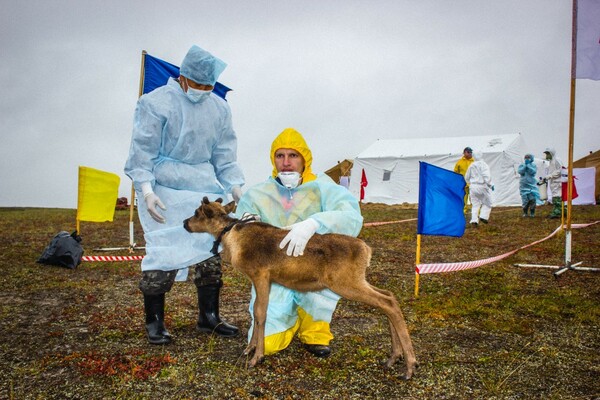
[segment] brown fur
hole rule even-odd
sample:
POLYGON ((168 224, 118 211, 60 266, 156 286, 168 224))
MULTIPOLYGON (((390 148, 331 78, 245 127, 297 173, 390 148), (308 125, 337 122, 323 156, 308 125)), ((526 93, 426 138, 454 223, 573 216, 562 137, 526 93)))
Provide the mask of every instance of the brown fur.
MULTIPOLYGON (((369 284, 364 277, 371 258, 371 248, 361 240, 345 235, 336 234, 314 235, 310 240, 302 256, 294 257, 286 255, 286 249, 280 249, 279 244, 288 232, 284 230, 262 222, 254 222, 243 224, 237 224, 222 237, 223 252, 221 257, 249 278, 256 289, 256 298, 254 308, 254 325, 253 334, 243 354, 248 355, 254 350, 254 355, 250 362, 250 368, 261 361, 264 355, 264 331, 270 286, 274 282, 294 290, 303 291, 316 291, 327 288, 347 299, 362 302, 382 310, 388 318, 390 327, 392 350, 386 364, 390 368, 403 354, 406 364, 406 380, 412 376, 417 366, 416 360, 408 330, 397 300, 391 292, 379 289, 369 284)), ((221 198, 212 203, 205 197, 193 216, 184 221, 184 228, 190 232, 206 232, 218 237, 226 226, 236 220, 227 215, 235 210, 235 203, 229 203, 223 207, 221 198)))

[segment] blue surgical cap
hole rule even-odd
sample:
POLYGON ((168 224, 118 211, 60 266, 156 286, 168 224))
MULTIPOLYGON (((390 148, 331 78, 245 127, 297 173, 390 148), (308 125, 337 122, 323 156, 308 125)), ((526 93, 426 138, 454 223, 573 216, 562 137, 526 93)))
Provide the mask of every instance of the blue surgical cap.
POLYGON ((199 84, 214 86, 219 76, 226 67, 227 64, 206 51, 195 45, 190 48, 183 61, 180 68, 180 74, 190 79, 199 84))

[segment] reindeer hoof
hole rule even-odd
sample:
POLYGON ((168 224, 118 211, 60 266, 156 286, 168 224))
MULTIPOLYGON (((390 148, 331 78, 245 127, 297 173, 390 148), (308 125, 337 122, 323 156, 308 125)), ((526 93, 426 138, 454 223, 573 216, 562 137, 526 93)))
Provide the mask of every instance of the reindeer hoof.
POLYGON ((250 369, 263 362, 264 361, 264 357, 257 357, 255 356, 250 360, 248 368, 250 369))
POLYGON ((419 366, 418 362, 415 361, 412 365, 407 365, 407 371, 405 375, 403 377, 404 380, 408 380, 411 379, 414 374, 416 370, 419 366))
POLYGON ((386 360, 381 362, 383 363, 385 368, 390 368, 397 362, 398 358, 396 357, 391 357, 386 360))

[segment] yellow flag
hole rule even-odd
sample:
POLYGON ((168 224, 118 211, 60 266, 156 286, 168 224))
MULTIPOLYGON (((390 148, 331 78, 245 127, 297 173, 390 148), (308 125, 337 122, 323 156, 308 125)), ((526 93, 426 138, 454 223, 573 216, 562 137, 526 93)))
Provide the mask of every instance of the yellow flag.
POLYGON ((78 202, 77 215, 77 221, 85 221, 98 222, 113 221, 120 180, 118 175, 87 167, 79 166, 78 202))

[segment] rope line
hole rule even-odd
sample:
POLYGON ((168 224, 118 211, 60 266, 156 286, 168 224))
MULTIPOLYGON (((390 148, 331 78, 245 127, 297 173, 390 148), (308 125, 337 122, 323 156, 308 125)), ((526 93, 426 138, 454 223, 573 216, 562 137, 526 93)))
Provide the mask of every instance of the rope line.
MULTIPOLYGON (((561 230, 560 226, 553 232, 544 238, 523 246, 519 248, 501 255, 479 260, 462 262, 450 263, 417 264, 416 269, 416 274, 422 274, 435 273, 450 272, 464 270, 474 268, 498 261, 510 256, 523 249, 533 246, 551 238, 561 230)), ((600 221, 587 224, 573 224, 571 227, 575 229, 584 228, 599 223, 600 221)))

